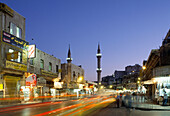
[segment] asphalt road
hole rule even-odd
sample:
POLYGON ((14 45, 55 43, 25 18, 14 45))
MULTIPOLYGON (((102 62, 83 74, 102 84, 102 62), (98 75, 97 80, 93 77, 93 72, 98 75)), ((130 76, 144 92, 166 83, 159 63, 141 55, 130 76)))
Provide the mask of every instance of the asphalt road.
POLYGON ((76 100, 72 100, 59 102, 48 102, 36 104, 28 105, 23 105, 6 108, 1 108, 0 111, 0 116, 47 116, 45 115, 52 116, 170 116, 170 111, 144 111, 138 110, 132 109, 134 110, 129 110, 124 107, 118 108, 116 108, 115 99, 111 97, 107 96, 95 96, 97 97, 85 98, 76 100))
POLYGON ((64 115, 66 116, 73 115, 77 114, 75 115, 83 114, 83 112, 90 109, 95 106, 96 106, 104 101, 111 99, 105 96, 97 96, 95 97, 89 98, 85 98, 76 100, 72 100, 59 102, 52 102, 42 103, 30 105, 24 105, 16 106, 8 108, 1 108, 0 111, 0 116, 34 116, 51 115, 64 115))

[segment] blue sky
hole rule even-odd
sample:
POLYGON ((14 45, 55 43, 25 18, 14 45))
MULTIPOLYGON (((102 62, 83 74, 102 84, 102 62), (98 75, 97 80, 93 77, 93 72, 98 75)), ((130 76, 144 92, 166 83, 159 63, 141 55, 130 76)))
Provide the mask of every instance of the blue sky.
POLYGON ((158 49, 161 45, 163 37, 164 38, 170 27, 170 21, 169 8, 170 0, 101 0, 1 0, 2 3, 6 3, 10 7, 26 18, 26 40, 31 43, 35 43, 39 49, 60 59, 61 59, 62 63, 66 62, 67 53, 69 44, 71 45, 71 51, 73 60, 73 64, 79 65, 81 64, 85 71, 85 78, 88 80, 97 80, 96 71, 97 64, 96 63, 97 59, 96 58, 97 46, 98 42, 100 42, 102 54, 103 54, 102 59, 102 76, 110 75, 114 73, 114 70, 124 70, 125 66, 130 65, 138 64, 142 65, 142 61, 148 58, 151 49, 158 49), (34 37, 34 41, 30 40, 34 37))

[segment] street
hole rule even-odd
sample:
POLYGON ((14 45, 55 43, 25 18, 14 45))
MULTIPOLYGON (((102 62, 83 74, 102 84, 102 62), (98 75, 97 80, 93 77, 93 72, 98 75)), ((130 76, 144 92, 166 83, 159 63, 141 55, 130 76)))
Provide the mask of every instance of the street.
POLYGON ((102 95, 104 96, 99 95, 101 96, 88 97, 75 100, 61 101, 52 102, 48 102, 33 104, 23 105, 7 107, 8 108, 1 108, 0 111, 0 115, 3 116, 41 116, 45 115, 54 116, 114 116, 112 115, 117 116, 168 116, 170 115, 170 111, 159 111, 155 110, 149 111, 145 111, 133 109, 129 110, 124 107, 117 108, 116 105, 115 100, 113 97, 107 96, 102 95))
POLYGON ((35 104, 25 105, 16 106, 5 108, 1 108, 0 111, 0 115, 3 116, 29 116, 36 115, 34 116, 51 115, 72 115, 76 114, 77 115, 81 114, 85 114, 84 112, 91 109, 92 107, 96 107, 102 105, 106 105, 114 101, 114 99, 106 96, 97 96, 93 97, 85 98, 74 100, 63 101, 51 102, 47 102, 35 104))
POLYGON ((154 111, 156 110, 152 111, 148 111, 138 110, 132 109, 129 113, 128 109, 124 108, 126 107, 116 108, 116 107, 115 103, 113 103, 104 108, 97 111, 90 115, 88 116, 170 116, 170 111, 154 111))

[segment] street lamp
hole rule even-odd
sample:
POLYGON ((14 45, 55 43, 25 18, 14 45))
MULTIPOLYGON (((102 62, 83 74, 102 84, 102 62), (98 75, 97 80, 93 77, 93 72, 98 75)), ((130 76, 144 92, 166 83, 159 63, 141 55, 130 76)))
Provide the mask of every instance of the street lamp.
POLYGON ((80 82, 84 79, 83 78, 82 76, 78 78, 79 83, 80 82))
POLYGON ((146 68, 146 66, 142 66, 142 69, 145 70, 146 68))
POLYGON ((111 84, 109 88, 112 88, 113 86, 111 84))

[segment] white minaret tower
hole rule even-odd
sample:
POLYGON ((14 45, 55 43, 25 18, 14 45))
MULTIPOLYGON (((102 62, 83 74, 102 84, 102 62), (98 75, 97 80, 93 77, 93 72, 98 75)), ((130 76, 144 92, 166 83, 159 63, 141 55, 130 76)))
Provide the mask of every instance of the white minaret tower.
POLYGON ((101 64, 101 59, 102 55, 100 49, 100 45, 98 43, 98 48, 96 56, 97 58, 97 75, 98 87, 99 89, 101 82, 101 71, 102 73, 101 64))

